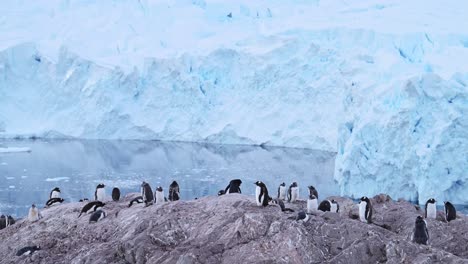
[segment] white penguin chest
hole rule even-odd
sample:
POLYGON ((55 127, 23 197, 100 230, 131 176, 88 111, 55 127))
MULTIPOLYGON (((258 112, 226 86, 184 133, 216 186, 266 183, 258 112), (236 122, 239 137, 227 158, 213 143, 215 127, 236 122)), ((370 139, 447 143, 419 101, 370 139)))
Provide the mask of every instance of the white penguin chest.
POLYGON ((164 193, 161 191, 162 192, 158 191, 156 193, 156 203, 163 203, 164 201, 164 193))
POLYGON ((286 187, 284 186, 280 186, 279 189, 279 197, 277 198, 284 200, 286 199, 286 187))
POLYGON ((257 205, 261 205, 263 201, 263 197, 260 197, 261 189, 261 187, 257 186, 256 189, 255 193, 256 201, 257 205))
POLYGON ((299 197, 299 188, 297 187, 292 187, 291 190, 291 201, 296 201, 299 197))
POLYGON ((318 207, 318 203, 317 199, 308 199, 307 204, 307 212, 310 213, 317 211, 318 207))
POLYGON ((337 204, 335 203, 330 202, 331 206, 331 212, 337 212, 337 204))
POLYGON ((105 197, 105 189, 103 188, 98 188, 96 192, 97 200, 102 201, 104 201, 105 197))
POLYGON ((30 208, 29 213, 29 220, 32 221, 38 220, 38 212, 37 208, 30 208))
POLYGON ((436 207, 435 203, 428 203, 427 208, 427 218, 436 219, 436 207))
POLYGON ((51 197, 49 198, 60 198, 60 192, 56 191, 52 191, 51 197))
POLYGON ((359 205, 359 215, 360 221, 365 222, 367 222, 366 215, 366 210, 367 202, 361 201, 359 205))

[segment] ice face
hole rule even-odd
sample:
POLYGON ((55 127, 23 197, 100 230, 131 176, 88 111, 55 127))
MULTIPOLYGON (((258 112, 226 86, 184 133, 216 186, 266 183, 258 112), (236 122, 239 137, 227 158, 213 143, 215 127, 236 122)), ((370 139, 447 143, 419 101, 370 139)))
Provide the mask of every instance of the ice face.
POLYGON ((404 198, 424 204, 431 197, 441 201, 448 200, 463 204, 468 203, 468 176, 466 172, 468 168, 467 152, 468 146, 468 110, 467 91, 468 76, 459 74, 448 80, 444 80, 433 74, 427 74, 399 84, 378 96, 359 119, 352 121, 352 129, 345 125, 340 129, 341 133, 335 170, 335 177, 340 184, 342 194, 358 196, 386 193, 395 198, 404 198))

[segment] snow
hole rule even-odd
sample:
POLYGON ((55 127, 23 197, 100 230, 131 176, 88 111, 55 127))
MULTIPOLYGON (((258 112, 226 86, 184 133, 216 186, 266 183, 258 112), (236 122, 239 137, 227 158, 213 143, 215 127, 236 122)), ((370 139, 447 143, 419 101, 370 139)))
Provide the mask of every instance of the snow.
POLYGON ((23 3, 11 0, 2 2, 0 11, 0 137, 12 138, 23 137, 65 138, 148 139, 209 142, 227 144, 251 144, 311 148, 338 152, 335 177, 340 182, 342 195, 358 196, 386 192, 395 198, 403 197, 423 202, 429 196, 466 203, 467 181, 466 128, 468 36, 467 4, 462 1, 331 0, 327 1, 281 0, 237 1, 205 0, 161 1, 100 1, 46 0, 23 3))
MULTIPOLYGON (((27 152, 31 152, 31 149, 26 147, 0 147, 0 153, 10 153, 27 152)), ((1 165, 7 165, 6 163, 2 163, 1 165)))

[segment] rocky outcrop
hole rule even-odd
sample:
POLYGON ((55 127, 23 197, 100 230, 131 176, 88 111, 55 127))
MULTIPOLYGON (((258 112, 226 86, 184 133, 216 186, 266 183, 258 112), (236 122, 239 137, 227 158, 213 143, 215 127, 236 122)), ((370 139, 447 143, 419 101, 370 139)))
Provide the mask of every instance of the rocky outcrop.
POLYGON ((431 238, 428 246, 415 244, 410 240, 416 216, 424 212, 416 206, 404 201, 392 201, 388 196, 382 195, 373 198, 375 224, 366 224, 357 220, 357 207, 350 198, 332 197, 340 203, 340 213, 321 212, 311 216, 307 222, 295 221, 296 212, 306 206, 304 201, 285 205, 297 210, 293 213, 282 213, 278 206, 256 207, 253 197, 232 194, 219 197, 207 197, 190 201, 179 201, 145 207, 140 204, 128 208, 128 201, 136 195, 129 195, 119 202, 108 202, 104 208, 108 216, 98 223, 90 224, 88 215, 77 218, 84 203, 65 204, 42 210, 43 218, 33 223, 23 220, 0 231, 0 263, 216 263, 437 263, 468 263, 468 225, 466 216, 461 216, 448 224, 441 219, 427 221, 431 238), (41 246, 40 250, 29 256, 16 257, 16 253, 20 248, 34 245, 41 246))

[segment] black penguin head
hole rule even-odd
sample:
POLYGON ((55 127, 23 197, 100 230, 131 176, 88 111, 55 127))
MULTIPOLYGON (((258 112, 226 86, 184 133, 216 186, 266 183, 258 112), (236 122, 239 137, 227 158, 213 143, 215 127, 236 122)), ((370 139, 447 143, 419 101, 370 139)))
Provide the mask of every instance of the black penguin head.
POLYGON ((293 182, 290 187, 297 187, 297 183, 295 182, 293 182))
POLYGON ((258 181, 254 183, 256 185, 260 187, 262 187, 266 185, 263 183, 264 182, 258 181))
POLYGON ((360 201, 369 202, 369 198, 365 196, 361 197, 360 201))
POLYGON ((315 195, 311 194, 309 195, 309 199, 313 200, 316 199, 317 199, 315 195))
POLYGON ((308 188, 310 191, 315 190, 315 187, 313 186, 308 186, 308 188))
POLYGON ((36 205, 34 204, 33 203, 31 207, 33 208, 36 208, 36 205))
POLYGON ((333 199, 332 198, 331 203, 336 204, 338 203, 333 199))
POLYGON ((415 220, 416 224, 424 223, 424 220, 422 216, 417 216, 416 221, 415 220))
POLYGON ((225 191, 224 190, 220 190, 219 192, 218 190, 218 196, 224 195, 225 193, 225 191))
POLYGON ((63 198, 59 198, 58 201, 63 202, 65 200, 63 198))
POLYGON ((105 186, 105 185, 101 183, 102 184, 98 184, 97 187, 98 188, 104 188, 105 186))
POLYGON ((431 198, 426 202, 429 203, 435 204, 436 202, 437 201, 433 198, 431 198))
POLYGON ((279 185, 284 187, 285 185, 285 183, 284 182, 279 185))
POLYGON ((52 190, 55 191, 60 192, 60 191, 59 187, 56 187, 52 190))
POLYGON ((173 181, 170 186, 173 187, 178 186, 178 183, 175 181, 173 181))
POLYGON ((163 191, 163 188, 160 186, 159 185, 156 189, 156 191, 161 192, 163 191))

